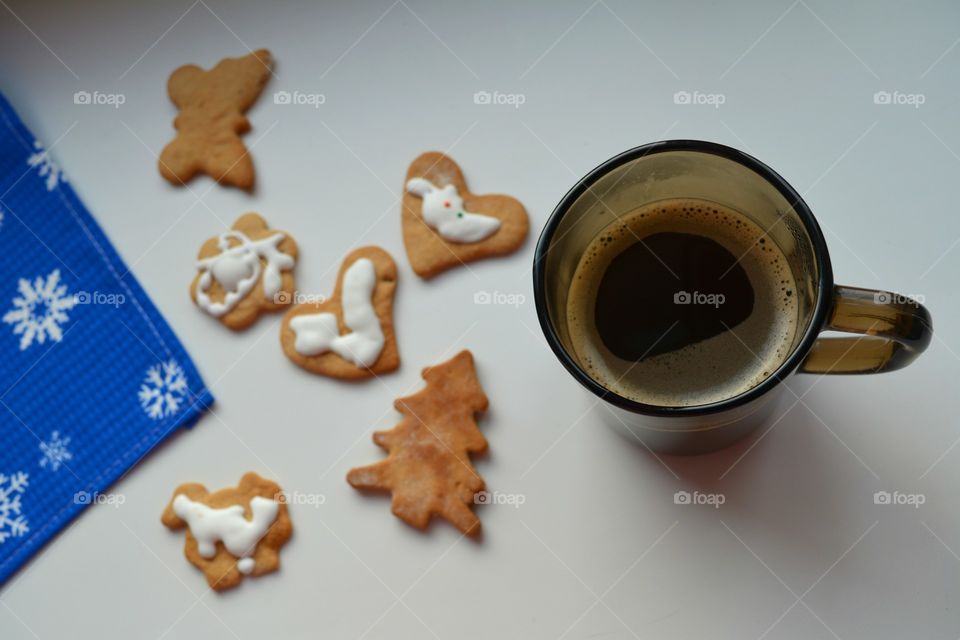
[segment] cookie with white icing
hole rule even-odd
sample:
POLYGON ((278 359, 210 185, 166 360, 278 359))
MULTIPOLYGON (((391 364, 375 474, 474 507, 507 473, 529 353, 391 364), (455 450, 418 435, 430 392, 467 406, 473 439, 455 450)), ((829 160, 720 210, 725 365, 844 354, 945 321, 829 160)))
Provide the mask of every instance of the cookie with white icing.
POLYGON ((421 155, 411 163, 406 176, 401 216, 403 237, 408 258, 415 273, 422 278, 428 279, 448 269, 484 258, 512 253, 523 244, 529 229, 528 216, 522 204, 513 197, 497 194, 477 195, 470 192, 460 167, 450 157, 438 152, 429 152, 421 155))
POLYGON ((193 483, 183 484, 176 489, 161 518, 163 524, 173 530, 187 528, 184 551, 187 559, 204 573, 210 588, 219 591, 237 586, 245 576, 257 576, 277 570, 279 566, 279 551, 292 535, 292 527, 283 493, 278 484, 251 472, 244 475, 237 488, 226 488, 211 494, 203 484, 193 483))
POLYGON ((248 213, 239 217, 230 229, 206 241, 200 249, 196 266, 197 273, 190 287, 191 298, 199 308, 231 329, 242 330, 253 324, 261 313, 283 310, 291 303, 295 291, 294 268, 298 254, 297 243, 288 233, 270 228, 266 221, 256 213, 248 213))
POLYGON ((352 250, 343 260, 333 295, 321 302, 305 302, 290 309, 283 319, 280 338, 284 353, 297 365, 311 372, 345 380, 358 380, 393 371, 399 367, 399 356, 393 324, 393 301, 397 283, 397 267, 391 255, 375 245, 352 250))

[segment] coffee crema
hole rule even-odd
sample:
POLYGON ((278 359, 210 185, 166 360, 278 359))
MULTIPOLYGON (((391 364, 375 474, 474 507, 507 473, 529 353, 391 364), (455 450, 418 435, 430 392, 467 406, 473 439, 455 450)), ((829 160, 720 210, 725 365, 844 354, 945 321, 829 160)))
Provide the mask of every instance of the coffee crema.
POLYGON ((765 231, 743 214, 718 203, 697 199, 670 199, 647 204, 624 215, 601 231, 588 246, 576 268, 567 297, 567 324, 577 360, 583 369, 602 386, 630 400, 657 406, 694 406, 722 401, 744 393, 770 376, 789 355, 797 336, 798 310, 796 285, 786 257, 765 231))

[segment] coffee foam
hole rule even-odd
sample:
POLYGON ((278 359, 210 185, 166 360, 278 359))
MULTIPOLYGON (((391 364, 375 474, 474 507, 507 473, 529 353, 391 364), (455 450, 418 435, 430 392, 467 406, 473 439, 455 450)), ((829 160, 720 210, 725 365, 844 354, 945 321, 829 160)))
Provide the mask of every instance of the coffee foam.
POLYGON ((593 379, 612 392, 635 401, 656 406, 694 406, 722 401, 744 393, 770 376, 789 355, 797 332, 798 310, 796 285, 786 257, 758 225, 739 212, 713 202, 696 199, 672 199, 651 203, 625 214, 598 234, 585 251, 576 270, 568 293, 567 308, 568 329, 578 362, 593 379), (596 330, 594 312, 599 284, 610 262, 625 249, 647 236, 663 232, 691 233, 711 238, 736 256, 750 281, 755 298, 753 311, 747 319, 729 331, 677 350, 634 362, 618 358, 605 347, 596 330))

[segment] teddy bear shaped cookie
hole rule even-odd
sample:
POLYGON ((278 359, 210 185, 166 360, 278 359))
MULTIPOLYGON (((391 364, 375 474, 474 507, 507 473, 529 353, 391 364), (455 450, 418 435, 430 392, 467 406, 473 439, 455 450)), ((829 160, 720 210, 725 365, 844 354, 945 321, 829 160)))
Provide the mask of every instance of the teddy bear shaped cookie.
POLYGON ((168 92, 171 100, 181 110, 173 122, 178 134, 162 151, 159 158, 159 169, 162 176, 175 185, 183 185, 198 173, 205 173, 221 184, 230 185, 249 190, 254 184, 253 161, 239 135, 250 130, 251 126, 244 114, 256 100, 271 74, 272 59, 268 50, 261 49, 242 57, 224 59, 207 72, 195 65, 185 65, 175 70, 168 80, 168 92))

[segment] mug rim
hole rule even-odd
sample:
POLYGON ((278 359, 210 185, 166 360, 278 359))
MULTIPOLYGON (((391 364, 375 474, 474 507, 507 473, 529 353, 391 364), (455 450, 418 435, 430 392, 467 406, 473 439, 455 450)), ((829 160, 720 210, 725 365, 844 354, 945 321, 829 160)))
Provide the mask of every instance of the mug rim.
POLYGON ((687 139, 676 139, 653 142, 632 148, 605 161, 590 171, 569 190, 555 207, 541 233, 534 253, 533 278, 534 298, 539 322, 551 349, 566 369, 581 384, 601 399, 629 412, 653 416, 693 416, 717 413, 746 404, 766 394, 797 369, 809 352, 826 321, 832 305, 833 274, 825 237, 811 210, 802 197, 784 178, 766 164, 746 153, 719 143, 687 139), (546 260, 554 233, 571 206, 597 181, 620 166, 649 155, 677 151, 693 152, 719 156, 750 169, 777 189, 787 200, 800 218, 812 242, 819 274, 814 312, 802 338, 790 354, 773 373, 759 384, 736 396, 708 404, 689 406, 658 406, 632 400, 604 387, 585 372, 573 356, 564 349, 550 319, 545 294, 546 260))

